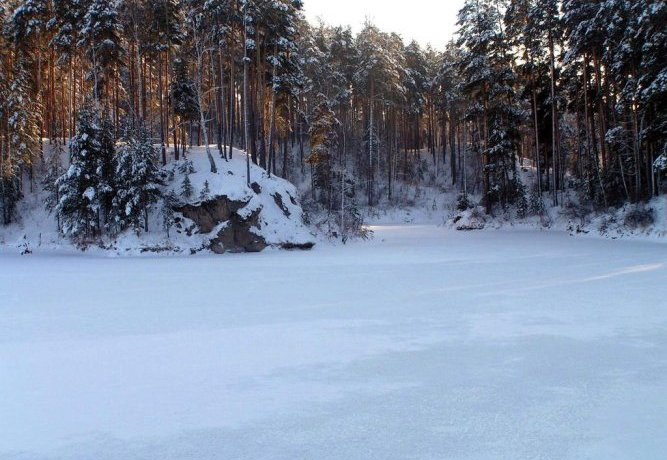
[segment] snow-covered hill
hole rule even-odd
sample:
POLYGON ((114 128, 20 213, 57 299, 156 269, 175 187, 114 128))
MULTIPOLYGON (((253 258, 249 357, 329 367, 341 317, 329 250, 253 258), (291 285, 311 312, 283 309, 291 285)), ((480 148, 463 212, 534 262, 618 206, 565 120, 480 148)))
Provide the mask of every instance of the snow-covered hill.
MULTIPOLYGON (((269 177, 268 173, 254 164, 250 165, 251 187, 247 186, 246 157, 242 151, 234 150, 232 159, 227 161, 215 155, 217 173, 211 173, 204 147, 194 147, 188 153, 186 158, 168 163, 164 169, 167 181, 163 189, 164 196, 171 196, 173 212, 166 225, 162 204, 152 207, 149 219, 149 233, 128 231, 116 236, 103 238, 97 247, 88 247, 88 251, 114 254, 224 252, 255 252, 267 247, 290 248, 311 248, 315 239, 303 221, 303 212, 298 202, 298 192, 292 184, 275 176, 269 177), (182 192, 186 174, 191 184, 191 192, 188 197, 182 192)), ((37 183, 33 192, 26 192, 18 207, 18 221, 7 227, 0 226, 0 251, 77 251, 70 241, 59 234, 55 216, 44 210, 45 194, 37 183)))

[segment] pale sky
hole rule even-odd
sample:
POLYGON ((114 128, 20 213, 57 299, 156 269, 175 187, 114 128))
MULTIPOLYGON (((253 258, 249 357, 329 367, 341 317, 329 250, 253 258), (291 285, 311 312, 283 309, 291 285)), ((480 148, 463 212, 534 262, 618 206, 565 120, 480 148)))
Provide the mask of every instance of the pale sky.
POLYGON ((443 49, 456 30, 456 18, 458 12, 465 0, 315 0, 304 0, 304 7, 306 18, 314 24, 319 16, 327 23, 333 25, 351 25, 354 32, 358 32, 367 17, 383 31, 399 33, 407 43, 413 39, 424 45, 431 43, 436 49, 443 49))

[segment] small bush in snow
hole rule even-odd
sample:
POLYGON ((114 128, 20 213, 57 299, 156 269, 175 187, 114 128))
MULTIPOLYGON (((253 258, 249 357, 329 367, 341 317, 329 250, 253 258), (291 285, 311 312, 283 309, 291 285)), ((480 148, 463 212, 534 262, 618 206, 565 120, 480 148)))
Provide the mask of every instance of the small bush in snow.
POLYGON ((629 228, 634 229, 641 228, 645 228, 655 223, 655 214, 653 208, 646 208, 637 206, 626 214, 624 220, 624 225, 629 228))
POLYGON ((456 209, 459 211, 465 211, 473 207, 474 205, 469 199, 467 194, 463 193, 460 193, 457 199, 457 205, 456 209))
POLYGON ((209 199, 211 194, 210 187, 208 180, 207 179, 204 183, 203 189, 201 191, 199 197, 200 201, 205 201, 209 199))
POLYGON ((186 175, 193 174, 196 172, 194 168, 193 163, 191 160, 184 160, 178 167, 179 172, 186 175))

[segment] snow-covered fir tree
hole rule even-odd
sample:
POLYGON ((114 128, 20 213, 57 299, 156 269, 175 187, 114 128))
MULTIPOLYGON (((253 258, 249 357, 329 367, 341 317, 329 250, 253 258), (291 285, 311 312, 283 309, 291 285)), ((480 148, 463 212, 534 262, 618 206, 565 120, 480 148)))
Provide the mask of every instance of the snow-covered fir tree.
MULTIPOLYGON (((56 140, 55 144, 51 146, 51 151, 45 156, 45 174, 42 182, 43 188, 46 193, 45 207, 47 211, 52 212, 56 209, 60 200, 60 192, 57 183, 59 179, 64 173, 63 159, 65 158, 65 150, 60 140, 56 140)), ((57 216, 58 229, 60 230, 60 218, 57 216)))
POLYGON ((208 200, 211 196, 211 192, 210 187, 208 180, 205 180, 202 190, 200 192, 199 199, 200 201, 204 201, 208 200))
MULTIPOLYGON (((11 76, 9 41, 5 34, 0 33, 0 208, 3 224, 6 225, 12 222, 16 204, 20 198, 19 179, 19 161, 7 141, 10 134, 8 130, 4 129, 11 109, 8 104, 10 91, 9 81, 11 76)), ((0 2, 0 21, 4 25, 7 13, 4 4, 0 2)))
POLYGON ((162 223, 163 229, 166 233, 168 238, 170 237, 170 230, 175 222, 175 213, 174 209, 179 205, 181 201, 173 190, 171 190, 163 196, 161 202, 160 215, 162 219, 162 223))
POLYGON ((117 231, 121 231, 127 228, 132 228, 136 231, 149 231, 149 210, 159 199, 161 195, 160 186, 161 180, 157 164, 158 159, 154 148, 145 128, 140 127, 126 138, 123 146, 118 153, 115 163, 115 178, 116 176, 115 193, 113 199, 113 221, 117 231))
POLYGON ((507 204, 513 202, 517 195, 517 190, 515 177, 518 145, 518 126, 520 113, 515 104, 514 91, 515 76, 512 70, 509 53, 509 47, 502 28, 502 18, 495 2, 488 0, 468 0, 459 14, 459 46, 463 46, 465 50, 461 56, 460 67, 463 78, 462 87, 463 93, 470 98, 472 104, 468 110, 468 118, 473 122, 478 141, 473 144, 474 151, 480 156, 483 170, 483 199, 487 212, 490 213, 495 203, 507 204))
POLYGON ((196 172, 194 168, 193 161, 189 159, 181 161, 178 165, 178 171, 182 174, 188 175, 196 172))
POLYGON ((192 197, 194 192, 194 189, 192 183, 190 179, 190 174, 186 173, 181 183, 181 186, 180 195, 187 199, 192 197))
POLYGON ((34 96, 34 82, 31 76, 30 61, 20 52, 19 56, 14 65, 13 76, 7 94, 6 107, 9 132, 9 148, 15 161, 14 166, 19 166, 30 172, 30 188, 32 191, 33 179, 33 164, 40 154, 40 138, 39 127, 40 107, 37 100, 34 96))
POLYGON ((111 185, 105 181, 106 171, 110 167, 109 158, 113 159, 113 144, 105 133, 105 125, 97 109, 92 105, 79 112, 77 134, 70 140, 70 165, 66 172, 57 180, 58 191, 60 198, 56 211, 60 220, 63 234, 74 239, 83 240, 100 236, 105 224, 104 213, 109 211, 109 199, 113 192, 111 185))

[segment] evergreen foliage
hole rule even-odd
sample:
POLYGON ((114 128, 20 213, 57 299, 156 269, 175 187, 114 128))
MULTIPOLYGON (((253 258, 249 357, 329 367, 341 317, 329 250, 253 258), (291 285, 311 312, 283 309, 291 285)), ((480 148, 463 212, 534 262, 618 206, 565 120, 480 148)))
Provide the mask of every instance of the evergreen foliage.
POLYGON ((114 221, 118 231, 129 227, 138 232, 143 229, 146 233, 149 229, 149 210, 161 197, 160 185, 162 181, 158 170, 156 152, 145 129, 142 127, 131 134, 120 151, 116 160, 115 175, 118 179, 116 186, 116 191, 113 199, 114 221))
MULTIPOLYGON (((71 164, 48 196, 58 198, 57 213, 66 233, 88 239, 110 230, 139 226, 135 217, 123 217, 119 210, 133 199, 124 196, 128 179, 117 175, 133 169, 125 147, 115 159, 116 137, 128 127, 134 138, 159 139, 161 164, 184 158, 188 145, 205 145, 213 173, 217 172, 209 144, 217 143, 221 158, 229 159, 233 148, 248 148, 249 159, 270 173, 311 186, 307 192, 332 216, 342 190, 341 173, 353 181, 354 200, 370 207, 407 200, 402 187, 428 185, 459 192, 470 201, 480 196, 488 214, 515 207, 520 215, 538 201, 561 206, 577 193, 575 202, 602 208, 649 200, 664 191, 667 136, 667 4, 654 0, 466 0, 459 13, 457 37, 440 52, 382 30, 368 21, 357 35, 348 27, 306 23, 301 0, 192 0, 130 1, 82 0, 13 0, 0 3, 0 204, 3 224, 17 219, 17 201, 34 187, 34 169, 45 150, 72 138, 71 164)), ((152 198, 137 208, 150 209, 155 204, 152 198)))
POLYGON ((70 141, 69 147, 70 153, 70 165, 66 172, 58 179, 56 183, 60 197, 56 210, 61 223, 61 229, 64 235, 79 240, 83 240, 98 236, 102 230, 102 215, 106 200, 111 192, 108 184, 103 181, 102 173, 107 167, 108 156, 113 156, 113 150, 109 151, 113 144, 108 145, 103 134, 103 124, 98 111, 92 107, 87 107, 80 111, 77 127, 77 133, 70 141))
POLYGON ((202 189, 199 196, 200 201, 204 201, 208 200, 211 196, 211 192, 210 187, 208 180, 206 180, 202 189))
POLYGON ((185 174, 185 175, 181 184, 181 196, 182 196, 187 199, 188 198, 192 197, 194 190, 190 179, 189 174, 185 174))
POLYGON ((323 94, 319 94, 318 104, 315 108, 310 123, 310 134, 311 153, 307 160, 313 169, 313 184, 318 193, 319 199, 323 204, 328 205, 332 199, 332 154, 338 146, 337 130, 339 122, 336 118, 334 113, 329 106, 329 102, 323 94))

